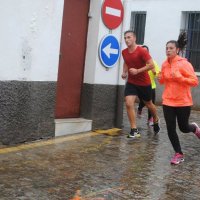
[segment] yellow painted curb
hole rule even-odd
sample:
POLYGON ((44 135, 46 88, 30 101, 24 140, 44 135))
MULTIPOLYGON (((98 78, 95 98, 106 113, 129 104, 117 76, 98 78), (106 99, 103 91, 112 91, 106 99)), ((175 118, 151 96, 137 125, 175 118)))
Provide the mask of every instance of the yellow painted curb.
POLYGON ((93 132, 87 132, 89 133, 85 133, 76 135, 70 135, 63 137, 55 138, 43 141, 38 141, 26 144, 22 144, 17 146, 8 147, 0 149, 0 154, 2 154, 24 150, 34 148, 40 147, 48 145, 62 143, 68 141, 70 141, 87 137, 89 137, 93 136, 98 135, 97 133, 93 132))
POLYGON ((122 129, 116 128, 111 128, 113 129, 101 130, 95 130, 94 132, 101 134, 109 135, 112 136, 119 135, 119 134, 122 129))

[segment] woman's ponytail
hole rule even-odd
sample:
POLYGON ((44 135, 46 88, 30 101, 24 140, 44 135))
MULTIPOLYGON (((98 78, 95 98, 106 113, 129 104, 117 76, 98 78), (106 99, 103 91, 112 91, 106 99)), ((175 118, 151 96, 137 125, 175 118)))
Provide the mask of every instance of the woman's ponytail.
POLYGON ((187 42, 187 33, 184 31, 183 31, 179 34, 178 41, 177 39, 178 46, 181 52, 182 51, 185 49, 187 42))

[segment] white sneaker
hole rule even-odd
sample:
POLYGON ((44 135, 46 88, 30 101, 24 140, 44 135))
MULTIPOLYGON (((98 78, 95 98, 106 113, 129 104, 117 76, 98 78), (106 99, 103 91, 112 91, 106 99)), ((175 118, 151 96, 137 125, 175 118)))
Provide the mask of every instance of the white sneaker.
POLYGON ((151 126, 153 126, 154 125, 153 118, 152 116, 148 121, 148 125, 151 126))

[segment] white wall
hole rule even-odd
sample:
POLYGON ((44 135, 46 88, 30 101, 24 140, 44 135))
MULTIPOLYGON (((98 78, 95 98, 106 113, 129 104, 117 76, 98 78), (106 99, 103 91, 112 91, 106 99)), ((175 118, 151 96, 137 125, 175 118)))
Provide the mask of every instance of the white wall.
POLYGON ((122 25, 122 24, 118 27, 110 32, 109 30, 104 24, 101 17, 101 8, 103 1, 104 0, 91 0, 90 11, 91 16, 92 16, 89 21, 88 36, 87 48, 86 53, 85 69, 84 78, 84 83, 97 84, 102 84, 117 85, 119 81, 119 75, 120 67, 119 69, 120 63, 119 65, 120 59, 111 69, 110 67, 107 71, 106 69, 101 62, 98 55, 99 45, 103 37, 108 34, 111 33, 117 38, 119 42, 121 41, 122 25))
POLYGON ((165 59, 165 45, 167 41, 172 40, 172 39, 177 41, 181 26, 181 11, 200 11, 200 5, 199 0, 166 0, 125 0, 125 4, 127 5, 127 9, 125 15, 127 19, 125 22, 124 30, 130 29, 130 15, 131 11, 147 11, 146 25, 145 34, 145 39, 144 43, 150 48, 150 52, 152 56, 160 65, 165 59))
MULTIPOLYGON (((0 37, 0 80, 16 80, 39 81, 56 81, 57 79, 59 53, 63 8, 64 0, 1 0, 0 13, 0 24, 1 28, 0 37)), ((200 10, 199 0, 166 0, 122 0, 124 7, 124 19, 122 24, 112 32, 122 45, 121 49, 125 48, 123 37, 123 32, 130 28, 130 21, 131 11, 147 11, 145 38, 145 44, 149 46, 151 54, 160 65, 165 58, 165 45, 168 40, 173 39, 177 39, 179 33, 181 20, 181 11, 189 11, 200 10)), ((98 50, 101 39, 111 31, 103 24, 101 16, 101 7, 104 0, 91 0, 90 11, 91 18, 89 19, 88 38, 86 54, 84 79, 84 83, 98 84, 123 85, 124 81, 120 77, 122 68, 123 58, 119 59, 115 66, 107 71, 100 61, 98 54, 98 50)))
MULTIPOLYGON (((165 59, 165 46, 166 42, 172 39, 177 39, 179 34, 181 23, 181 11, 191 11, 200 10, 199 0, 191 0, 193 1, 185 0, 141 0, 122 0, 124 7, 124 19, 122 25, 111 32, 119 39, 121 45, 121 49, 126 48, 123 37, 123 32, 130 29, 131 11, 146 11, 147 13, 145 35, 145 44, 150 47, 150 52, 153 58, 157 61, 160 66, 165 59)), ((98 52, 99 44, 103 36, 104 36, 110 32, 103 23, 101 17, 101 8, 103 0, 95 1, 97 0, 91 0, 91 6, 90 8, 92 17, 89 22, 88 41, 88 48, 86 54, 84 81, 85 83, 98 84, 123 85, 125 83, 121 78, 123 60, 120 56, 119 62, 112 68, 107 71, 100 61, 98 56, 98 52)))
MULTIPOLYGON (((123 32, 130 29, 131 11, 146 11, 147 13, 145 35, 145 39, 144 43, 150 48, 150 53, 160 66, 166 57, 165 54, 165 46, 166 42, 172 39, 176 40, 179 34, 181 25, 181 11, 191 11, 200 10, 199 0, 191 0, 193 1, 185 0, 140 0, 122 0, 124 7, 124 19, 122 24, 116 29, 112 30, 112 34, 116 36, 121 44, 121 50, 126 48, 123 37, 123 32)), ((109 32, 108 28, 103 24, 101 17, 101 8, 103 0, 95 1, 97 0, 91 0, 90 12, 92 16, 89 21, 88 38, 88 47, 86 53, 85 69, 84 80, 85 83, 95 84, 99 84, 122 85, 126 83, 121 79, 122 66, 123 62, 122 56, 118 61, 115 66, 107 71, 100 61, 98 54, 98 50, 101 39, 109 32)))
POLYGON ((0 25, 1 29, 0 38, 0 81, 7 80, 42 81, 56 81, 57 79, 59 54, 62 20, 64 0, 1 0, 0 13, 0 25))

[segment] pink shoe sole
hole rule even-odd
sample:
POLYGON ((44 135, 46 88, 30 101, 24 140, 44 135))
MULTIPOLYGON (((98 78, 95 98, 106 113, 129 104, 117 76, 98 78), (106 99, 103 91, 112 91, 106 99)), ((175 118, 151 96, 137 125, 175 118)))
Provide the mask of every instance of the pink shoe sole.
POLYGON ((200 140, 200 129, 198 125, 198 123, 197 125, 194 121, 192 124, 196 127, 196 129, 194 133, 200 140))
POLYGON ((184 162, 184 158, 181 159, 177 161, 171 161, 172 166, 173 165, 177 165, 181 163, 182 162, 184 162))

